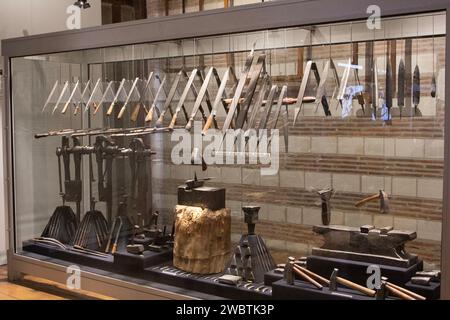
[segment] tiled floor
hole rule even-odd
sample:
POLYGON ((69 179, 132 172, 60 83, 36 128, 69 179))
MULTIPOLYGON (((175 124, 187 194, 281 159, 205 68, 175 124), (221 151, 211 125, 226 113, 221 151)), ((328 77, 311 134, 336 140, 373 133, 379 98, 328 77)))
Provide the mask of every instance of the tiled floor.
POLYGON ((8 282, 6 267, 0 267, 0 300, 66 300, 89 299, 108 299, 110 298, 86 292, 74 293, 64 290, 60 285, 40 279, 35 279, 28 276, 24 281, 28 286, 8 282))

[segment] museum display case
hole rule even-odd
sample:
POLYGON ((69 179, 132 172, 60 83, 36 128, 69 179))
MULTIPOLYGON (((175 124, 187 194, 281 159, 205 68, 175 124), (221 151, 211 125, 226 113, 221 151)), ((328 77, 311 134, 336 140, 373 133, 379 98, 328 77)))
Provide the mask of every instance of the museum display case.
POLYGON ((425 12, 419 1, 410 2, 408 9, 379 0, 384 16, 378 21, 369 21, 364 0, 346 11, 308 14, 311 6, 329 5, 335 8, 334 1, 281 1, 82 30, 4 41, 3 46, 8 75, 7 92, 7 148, 10 238, 9 267, 11 279, 30 274, 65 283, 67 268, 80 268, 83 288, 119 297, 269 299, 400 299, 413 300, 449 298, 449 276, 445 269, 450 253, 445 241, 448 216, 448 137, 446 104, 450 90, 445 89, 449 17, 444 0, 425 12), (275 18, 260 23, 270 11, 275 18), (204 27, 217 19, 216 24, 207 31, 204 27), (289 16, 289 9, 305 12, 289 16))

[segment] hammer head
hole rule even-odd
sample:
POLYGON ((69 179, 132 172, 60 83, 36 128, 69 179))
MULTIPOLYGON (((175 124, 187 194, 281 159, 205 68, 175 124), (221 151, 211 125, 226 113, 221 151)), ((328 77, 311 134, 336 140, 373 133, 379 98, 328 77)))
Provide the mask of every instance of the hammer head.
POLYGON ((388 195, 384 190, 380 190, 380 213, 384 214, 388 214, 389 212, 389 200, 388 195))
POLYGON ((332 273, 330 277, 329 290, 332 291, 337 291, 337 278, 339 269, 335 268, 332 273))

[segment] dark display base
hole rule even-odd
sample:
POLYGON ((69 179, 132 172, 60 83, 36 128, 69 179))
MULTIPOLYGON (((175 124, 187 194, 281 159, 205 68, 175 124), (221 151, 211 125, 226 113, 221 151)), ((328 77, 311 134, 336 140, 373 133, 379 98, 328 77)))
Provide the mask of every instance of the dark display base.
POLYGON ((64 250, 53 246, 35 242, 31 240, 23 242, 23 251, 35 253, 57 259, 65 260, 71 262, 82 265, 130 275, 140 272, 145 268, 159 264, 168 261, 172 260, 172 253, 170 249, 162 252, 153 252, 147 251, 142 255, 133 255, 126 252, 117 253, 113 256, 111 255, 106 258, 99 257, 74 251, 64 250))
POLYGON ((114 260, 114 256, 109 256, 106 258, 99 257, 92 255, 84 254, 79 252, 67 250, 63 250, 57 247, 40 243, 37 243, 31 240, 29 241, 23 241, 23 250, 29 252, 35 253, 54 258, 68 261, 82 265, 94 267, 104 269, 109 271, 113 270, 114 260))
POLYGON ((283 280, 279 280, 272 284, 273 293, 272 298, 278 300, 348 300, 375 300, 375 298, 360 294, 356 291, 350 289, 339 287, 338 291, 334 292, 330 291, 326 286, 321 290, 318 289, 311 284, 303 281, 295 280, 294 285, 289 285, 283 280))
POLYGON ((248 289, 243 287, 243 285, 235 286, 218 283, 217 279, 223 274, 209 275, 201 275, 184 272, 177 269, 170 264, 166 264, 145 269, 143 275, 150 280, 174 286, 181 287, 185 289, 199 291, 203 293, 215 295, 230 299, 245 300, 250 300, 271 299, 271 290, 265 293, 254 290, 265 285, 263 284, 253 284, 254 288, 248 289), (179 272, 183 274, 175 274, 179 272))
POLYGON ((173 258, 173 253, 172 249, 165 249, 161 252, 146 251, 141 255, 132 254, 127 252, 117 252, 114 256, 114 263, 118 269, 122 269, 127 271, 142 272, 143 269, 160 264, 164 262, 171 261, 173 258))
POLYGON ((283 279, 283 274, 276 273, 272 270, 268 272, 264 275, 264 281, 265 285, 270 286, 272 286, 272 283, 280 280, 283 279))
POLYGON ((406 283, 405 288, 425 297, 426 297, 427 300, 435 300, 440 298, 440 283, 430 283, 430 286, 424 286, 413 284, 410 281, 406 283))
MULTIPOLYGON (((329 278, 334 268, 339 268, 339 276, 365 286, 368 278, 371 275, 367 273, 368 267, 373 264, 361 262, 314 256, 309 256, 307 259, 307 263, 308 269, 326 278, 329 278)), ((402 268, 389 266, 379 265, 381 271, 381 275, 388 278, 390 282, 402 286, 404 286, 417 271, 421 271, 423 268, 423 263, 420 259, 418 263, 408 268, 402 268)))

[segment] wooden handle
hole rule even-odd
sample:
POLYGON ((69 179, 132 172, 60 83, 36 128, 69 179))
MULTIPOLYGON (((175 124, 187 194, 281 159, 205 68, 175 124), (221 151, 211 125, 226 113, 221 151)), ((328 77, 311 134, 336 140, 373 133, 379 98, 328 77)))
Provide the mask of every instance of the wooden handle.
POLYGON ((169 129, 173 129, 175 126, 177 119, 177 113, 175 113, 173 117, 169 126, 169 129))
POLYGON ((188 132, 189 131, 191 130, 194 119, 192 118, 190 118, 185 128, 188 132))
POLYGON ((163 111, 160 116, 156 123, 157 128, 158 127, 162 126, 164 119, 165 114, 163 111))
POLYGON ((125 112, 126 108, 125 104, 121 109, 118 115, 118 119, 122 119, 123 116, 125 112))
POLYGON ((78 113, 80 109, 80 105, 77 105, 74 111, 74 115, 75 117, 78 113))
POLYGON ((378 194, 371 196, 364 199, 360 201, 355 204, 356 207, 359 207, 366 203, 374 200, 379 199, 380 195, 378 194))
POLYGON ((211 114, 208 118, 202 132, 203 135, 206 135, 207 132, 211 126, 213 122, 214 116, 211 114))
POLYGON ((96 115, 101 105, 102 104, 96 105, 94 103, 95 110, 94 108, 94 113, 92 114, 96 115))
POLYGON ((155 108, 153 104, 152 106, 147 114, 145 121, 148 122, 152 122, 153 118, 154 108, 155 108))
POLYGON ((425 297, 420 295, 416 293, 399 286, 396 285, 392 283, 388 282, 386 284, 391 287, 400 291, 418 300, 426 300, 426 298, 425 297))
POLYGON ((136 122, 141 108, 141 104, 139 102, 135 107, 130 117, 130 119, 132 122, 136 122))
POLYGON ((360 292, 369 296, 375 296, 376 292, 377 291, 367 288, 355 283, 343 278, 339 277, 336 278, 336 279, 338 283, 352 289, 360 292))
POLYGON ((330 284, 330 281, 327 279, 305 268, 298 265, 295 266, 302 271, 307 274, 311 277, 317 279, 315 280, 320 281, 325 284, 328 285, 330 284))
POLYGON ((114 244, 112 250, 111 249, 111 254, 115 254, 117 250, 117 244, 114 244))
POLYGON ((63 114, 65 114, 67 111, 69 104, 69 102, 67 102, 64 106, 64 107, 61 112, 63 114))
POLYGON ((409 295, 395 288, 388 284, 386 284, 386 288, 391 294, 404 300, 416 300, 416 299, 409 295))
POLYGON ((115 104, 115 102, 111 103, 111 104, 107 112, 107 116, 110 116, 112 114, 115 104))
POLYGON ((321 289, 324 287, 319 283, 313 279, 305 273, 300 270, 300 269, 295 266, 294 267, 293 269, 295 273, 296 274, 305 280, 309 282, 315 286, 316 288, 321 289))

